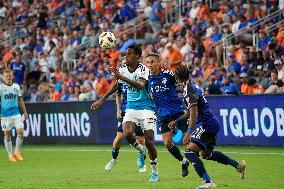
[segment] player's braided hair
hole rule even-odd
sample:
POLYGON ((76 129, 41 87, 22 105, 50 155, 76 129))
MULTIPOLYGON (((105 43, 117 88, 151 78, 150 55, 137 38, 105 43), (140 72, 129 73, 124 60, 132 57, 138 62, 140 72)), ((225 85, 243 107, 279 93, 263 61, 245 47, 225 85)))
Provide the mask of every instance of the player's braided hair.
POLYGON ((181 65, 177 67, 175 71, 175 75, 178 79, 179 80, 183 82, 184 82, 190 79, 189 76, 189 68, 188 70, 187 66, 181 65))

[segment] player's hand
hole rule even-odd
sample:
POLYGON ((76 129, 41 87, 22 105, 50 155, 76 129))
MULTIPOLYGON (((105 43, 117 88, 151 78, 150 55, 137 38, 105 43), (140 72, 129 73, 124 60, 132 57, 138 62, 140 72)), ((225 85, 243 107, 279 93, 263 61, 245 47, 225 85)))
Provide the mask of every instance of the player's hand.
POLYGON ((104 103, 104 100, 103 99, 99 99, 99 100, 94 102, 91 106, 91 109, 96 110, 104 103))
POLYGON ((191 135, 192 134, 185 133, 184 136, 183 140, 183 144, 186 145, 190 143, 191 135))
POLYGON ((121 113, 122 113, 121 110, 119 111, 117 111, 117 119, 121 119, 122 118, 121 113))
POLYGON ((27 112, 23 114, 25 120, 28 119, 28 113, 27 112))
POLYGON ((168 126, 171 130, 172 129, 176 126, 176 122, 174 121, 173 121, 169 123, 168 126))
POLYGON ((116 79, 120 79, 120 75, 121 76, 119 72, 115 67, 111 67, 110 70, 112 73, 112 77, 113 75, 116 79))

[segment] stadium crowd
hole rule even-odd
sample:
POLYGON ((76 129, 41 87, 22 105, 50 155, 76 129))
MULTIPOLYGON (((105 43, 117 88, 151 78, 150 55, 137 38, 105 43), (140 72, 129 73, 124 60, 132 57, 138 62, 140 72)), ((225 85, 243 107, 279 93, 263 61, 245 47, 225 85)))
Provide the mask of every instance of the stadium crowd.
POLYGON ((149 27, 145 27, 143 33, 152 31, 154 34, 140 43, 144 55, 149 52, 156 51, 160 54, 162 67, 173 70, 179 65, 187 65, 191 71, 191 78, 201 86, 207 95, 232 94, 241 94, 284 93, 284 27, 280 27, 272 32, 267 32, 266 27, 284 18, 278 17, 264 25, 260 25, 255 31, 247 30, 243 35, 238 35, 238 30, 249 26, 259 19, 284 7, 277 1, 256 1, 226 0, 215 3, 210 10, 208 2, 187 0, 179 23, 168 24, 165 19, 165 10, 169 11, 175 3, 164 3, 160 0, 149 2, 145 0, 78 0, 42 0, 5 0, 0 3, 0 38, 2 42, 0 46, 1 74, 6 67, 13 68, 15 81, 21 85, 24 92, 23 98, 27 102, 63 101, 78 100, 95 100, 104 95, 113 83, 110 71, 111 66, 118 67, 120 61, 129 45, 139 43, 129 34, 117 35, 118 39, 117 48, 107 50, 98 47, 98 38, 100 33, 104 31, 112 31, 120 25, 142 14, 149 18, 150 22, 149 27), (222 39, 232 33, 236 36, 229 42, 230 45, 224 60, 223 56, 222 39), (258 33, 258 43, 253 47, 252 32, 258 33), (13 44, 9 43, 12 36, 22 35, 13 44))

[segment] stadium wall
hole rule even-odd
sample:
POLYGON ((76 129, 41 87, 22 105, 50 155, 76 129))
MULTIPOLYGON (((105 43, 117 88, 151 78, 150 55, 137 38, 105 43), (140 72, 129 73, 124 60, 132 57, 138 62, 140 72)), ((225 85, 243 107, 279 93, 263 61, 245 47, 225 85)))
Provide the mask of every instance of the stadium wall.
MULTIPOLYGON (((27 107, 29 114, 29 119, 25 121, 25 143, 36 144, 67 143, 84 144, 88 143, 107 144, 111 144, 116 133, 116 106, 114 101, 107 101, 106 104, 97 111, 90 110, 91 102, 69 102, 47 103, 28 103, 27 107)), ((221 125, 221 129, 218 136, 218 144, 231 145, 265 145, 284 146, 284 95, 258 95, 256 96, 217 96, 207 97, 208 101, 219 120, 221 125)), ((155 138, 156 142, 162 142, 161 132, 156 127, 155 138)), ((174 137, 175 142, 181 142, 182 136, 180 130, 174 137)), ((3 144, 3 135, 0 140, 3 144)))

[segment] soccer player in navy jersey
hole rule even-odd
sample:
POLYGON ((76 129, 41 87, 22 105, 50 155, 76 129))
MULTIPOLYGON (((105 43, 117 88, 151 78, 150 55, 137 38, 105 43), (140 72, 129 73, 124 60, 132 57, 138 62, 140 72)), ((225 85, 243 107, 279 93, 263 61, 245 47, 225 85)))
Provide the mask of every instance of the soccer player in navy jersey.
MULTIPOLYGON (((174 128, 169 128, 168 125, 170 122, 175 120, 181 116, 185 113, 184 108, 181 101, 178 97, 176 90, 176 84, 173 72, 169 71, 170 70, 161 69, 160 64, 160 59, 158 54, 154 53, 150 53, 146 56, 145 63, 148 67, 150 71, 150 74, 148 78, 148 86, 150 95, 154 102, 156 106, 157 116, 157 123, 161 130, 164 144, 173 157, 180 161, 182 165, 182 176, 184 177, 188 175, 188 170, 189 162, 182 156, 180 151, 178 147, 174 143, 172 139, 174 132, 174 128)), ((187 131, 187 120, 184 120, 175 125, 184 133, 187 131)))
POLYGON ((189 143, 188 144, 185 151, 185 155, 191 163, 195 169, 197 173, 204 181, 203 185, 196 188, 200 189, 209 188, 214 188, 217 186, 212 181, 205 168, 203 163, 199 157, 200 154, 203 158, 203 159, 216 161, 219 163, 233 166, 240 174, 241 179, 243 179, 245 172, 246 164, 244 160, 238 161, 232 159, 221 152, 217 151, 213 151, 214 147, 216 144, 216 137, 218 132, 220 128, 220 125, 217 119, 214 115, 208 103, 202 90, 194 83, 193 83, 189 77, 189 69, 185 66, 182 65, 176 68, 175 77, 177 82, 184 87, 184 97, 188 106, 188 111, 182 116, 169 124, 169 127, 172 127, 179 123, 185 119, 189 119, 189 123, 187 133, 184 137, 184 141, 189 143), (195 125, 201 125, 201 127, 195 129, 195 125))

